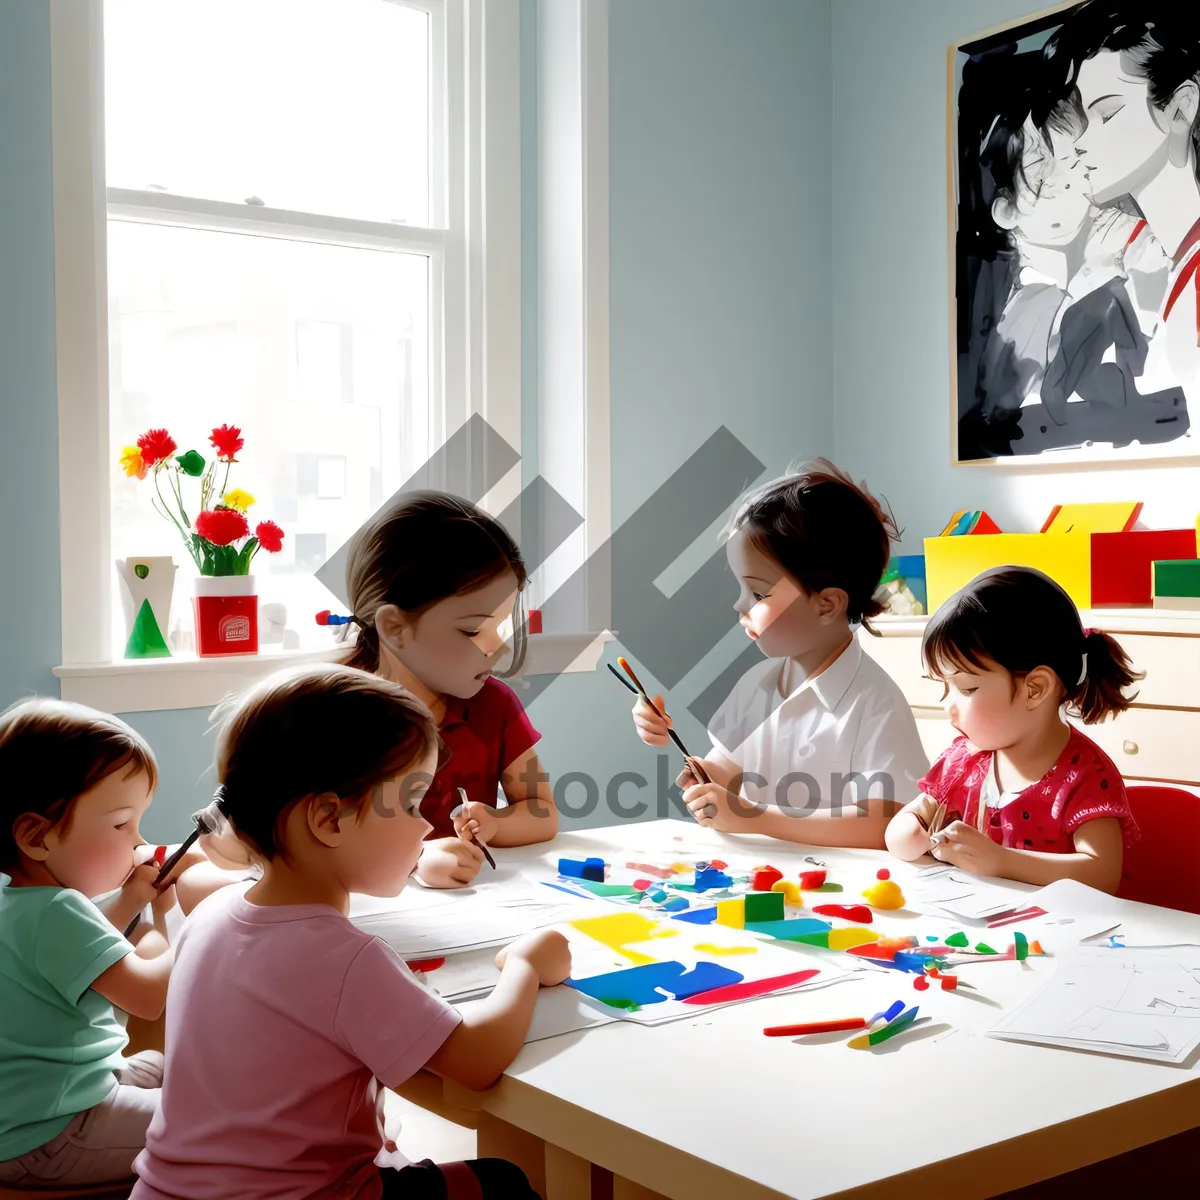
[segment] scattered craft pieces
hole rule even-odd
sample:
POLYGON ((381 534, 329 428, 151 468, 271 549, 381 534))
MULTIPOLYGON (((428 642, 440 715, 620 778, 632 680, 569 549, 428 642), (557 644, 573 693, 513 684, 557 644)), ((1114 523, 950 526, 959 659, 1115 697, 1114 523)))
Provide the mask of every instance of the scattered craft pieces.
POLYGON ((593 880, 589 878, 579 878, 574 885, 594 895, 605 897, 636 896, 640 901, 641 895, 636 888, 630 885, 610 883, 593 880))
POLYGON ((828 945, 831 950, 848 950, 857 946, 878 942, 878 933, 873 931, 855 927, 831 929, 828 936, 828 945))
POLYGON ((837 883, 828 882, 813 890, 824 893, 839 893, 843 891, 842 885, 837 883))
MULTIPOLYGON (((975 952, 982 955, 996 955, 998 952, 984 942, 979 942, 974 948, 975 952)), ((947 944, 949 944, 949 939, 947 939, 947 944)))
POLYGON ((436 970, 444 965, 445 961, 445 957, 408 961, 406 964, 412 972, 429 973, 436 970))
POLYGON ((951 935, 945 939, 945 945, 952 946, 958 948, 966 948, 969 944, 969 940, 965 932, 960 931, 951 935))
POLYGON ((870 924, 873 920, 873 914, 870 908, 864 905, 825 904, 814 907, 813 912, 818 915, 837 917, 847 920, 864 924, 870 924))
POLYGON ((733 881, 730 876, 714 868, 710 867, 702 871, 696 870, 693 887, 698 892, 725 889, 732 886, 733 881))
POLYGON ((928 978, 923 975, 914 978, 914 988, 919 991, 927 991, 930 985, 928 978))
POLYGON ((689 901, 683 897, 673 897, 661 906, 663 912, 677 912, 685 910, 690 907, 689 901))
POLYGON ((1029 950, 1028 942, 1025 935, 1020 932, 1014 932, 1014 942, 1015 956, 1017 961, 1023 961, 1027 958, 1029 950))
POLYGON ((696 924, 708 924, 716 922, 718 914, 716 908, 710 906, 705 908, 693 909, 675 914, 670 919, 696 924))
POLYGON ((763 1035, 771 1037, 796 1036, 852 1030, 868 1028, 868 1022, 863 1018, 855 1018, 791 1025, 769 1027, 763 1028, 763 1035))
POLYGON ((597 882, 603 882, 605 878, 606 866, 602 858, 590 857, 584 860, 576 860, 568 858, 559 858, 558 863, 558 870, 560 875, 597 882))
POLYGON ((903 1000, 897 1000, 885 1011, 876 1014, 869 1020, 869 1027, 874 1027, 880 1022, 889 1023, 897 1017, 902 1014, 905 1008, 905 1004, 903 1000))
POLYGON ((671 865, 673 873, 680 874, 692 872, 694 868, 686 864, 677 862, 671 865))
POLYGON ((712 867, 723 871, 727 869, 728 865, 726 862, 718 859, 711 860, 709 865, 712 867))
POLYGON ((653 938, 676 936, 677 930, 663 928, 658 921, 636 912, 619 912, 596 917, 582 918, 569 923, 572 927, 606 946, 639 965, 656 964, 654 957, 627 948, 629 944, 645 942, 653 938))
POLYGON ((793 919, 747 923, 745 927, 747 931, 760 936, 767 936, 777 940, 795 940, 809 934, 827 934, 831 928, 828 922, 811 918, 795 918, 793 919))
POLYGON ((803 900, 798 884, 785 880, 778 880, 772 886, 771 891, 783 893, 785 904, 790 907, 799 908, 803 907, 803 900))
POLYGON ((716 907, 716 923, 732 928, 745 928, 745 909, 744 898, 738 898, 718 901, 716 907))
POLYGON ((746 999, 797 986, 819 975, 821 970, 812 968, 756 981, 736 982, 706 991, 679 998, 685 1003, 692 1005, 714 1004, 746 999))
POLYGON ((662 904, 668 898, 668 894, 665 890, 659 889, 655 889, 649 893, 650 899, 656 903, 662 904))
POLYGON ((774 892, 749 892, 744 897, 744 915, 746 923, 784 920, 784 897, 782 893, 774 892))
POLYGON ((904 907, 905 899, 898 885, 890 880, 884 880, 876 883, 863 892, 864 898, 875 908, 885 910, 896 910, 904 907))
POLYGON ((740 945, 720 945, 713 943, 696 943, 696 949, 702 952, 722 956, 742 955, 756 953, 758 949, 754 946, 740 945))
POLYGON ((901 952, 897 952, 891 960, 893 966, 897 969, 924 975, 926 960, 923 955, 901 952))
POLYGON ((1044 955, 1044 952, 1038 940, 1034 940, 1029 945, 1029 953, 1037 955, 1044 955))
POLYGON ((876 879, 880 881, 885 881, 890 880, 890 872, 887 868, 882 868, 876 872, 876 879))
POLYGON ((775 883, 783 880, 783 873, 777 869, 768 865, 754 868, 751 873, 750 884, 752 890, 760 892, 768 892, 772 890, 775 883))
POLYGON ((918 1007, 914 1006, 878 1029, 873 1029, 867 1034, 852 1040, 846 1044, 851 1048, 858 1049, 866 1049, 874 1046, 894 1036, 910 1026, 916 1019, 918 1007))
POLYGON ((631 1004, 646 1006, 664 1002, 670 996, 679 1000, 741 982, 744 977, 738 972, 714 963, 701 960, 690 972, 678 961, 652 962, 580 980, 567 979, 567 985, 611 1007, 627 1008, 631 1004))
POLYGON ((643 892, 648 890, 654 886, 650 880, 642 879, 638 879, 633 882, 632 887, 639 892, 643 892))
POLYGON ((626 862, 626 869, 634 870, 658 879, 668 879, 676 872, 671 868, 665 868, 656 866, 652 864, 632 862, 626 862))
POLYGON ((799 883, 802 890, 816 890, 820 888, 825 884, 827 876, 827 871, 823 869, 803 872, 799 876, 799 883))
POLYGON ((938 976, 943 991, 949 991, 957 989, 959 981, 956 975, 943 975, 938 976))

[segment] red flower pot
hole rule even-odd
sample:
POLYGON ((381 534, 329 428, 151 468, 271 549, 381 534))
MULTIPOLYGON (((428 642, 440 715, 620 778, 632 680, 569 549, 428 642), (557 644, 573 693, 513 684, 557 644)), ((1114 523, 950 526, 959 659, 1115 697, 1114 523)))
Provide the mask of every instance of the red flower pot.
POLYGON ((201 576, 194 580, 193 603, 196 631, 196 651, 200 657, 258 654, 258 597, 254 576, 229 576, 201 576))

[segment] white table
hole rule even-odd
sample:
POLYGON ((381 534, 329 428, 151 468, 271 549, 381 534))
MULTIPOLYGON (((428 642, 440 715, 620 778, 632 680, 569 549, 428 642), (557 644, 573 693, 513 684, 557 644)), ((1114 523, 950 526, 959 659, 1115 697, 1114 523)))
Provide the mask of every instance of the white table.
MULTIPOLYGON (((874 971, 830 988, 763 998, 654 1028, 620 1022, 527 1045, 495 1089, 479 1095, 422 1073, 403 1092, 418 1103, 478 1126, 480 1153, 518 1160, 550 1200, 590 1198, 590 1163, 614 1173, 614 1200, 763 1200, 780 1197, 986 1196, 1023 1186, 1200 1126, 1200 1065, 1177 1067, 986 1038, 982 1031, 1045 980, 1051 959, 961 967, 961 978, 976 985, 976 995, 914 990, 911 975, 874 971), (763 1026, 871 1014, 900 998, 933 1020, 867 1052, 847 1049, 848 1034, 814 1036, 801 1043, 762 1036, 763 1026)), ((547 845, 496 852, 511 862, 556 864, 559 856, 599 855, 616 864, 657 844, 680 859, 750 857, 777 866, 793 879, 810 854, 828 864, 830 877, 847 888, 827 900, 853 902, 881 865, 908 891, 920 865, 904 864, 881 852, 791 846, 766 838, 725 836, 683 822, 660 821, 562 835, 547 845)), ((1171 942, 1200 942, 1200 917, 1128 903, 1122 913, 1171 942)), ((1009 945, 1012 931, 997 931, 994 937, 1009 945)))

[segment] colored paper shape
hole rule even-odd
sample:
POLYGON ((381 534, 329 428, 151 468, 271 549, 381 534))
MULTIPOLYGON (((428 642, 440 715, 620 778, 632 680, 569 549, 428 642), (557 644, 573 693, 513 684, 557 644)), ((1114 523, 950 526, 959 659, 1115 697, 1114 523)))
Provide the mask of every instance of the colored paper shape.
POLYGON ((1017 961, 1024 961, 1028 956, 1029 947, 1026 937, 1022 932, 1014 932, 1014 944, 1015 954, 1017 961))
POLYGON ((657 962, 653 957, 627 948, 630 943, 639 943, 655 938, 676 936, 677 930, 663 928, 659 922, 636 912, 616 912, 596 917, 578 919, 570 922, 571 926, 580 932, 607 946, 636 964, 651 964, 657 962))
POLYGON ((601 882, 585 877, 573 878, 573 885, 594 895, 605 897, 641 896, 641 890, 633 886, 629 885, 601 882))
MULTIPOLYGON (((996 955, 998 952, 984 942, 979 942, 974 948, 976 953, 987 955, 996 955)), ((948 945, 949 943, 949 939, 947 939, 948 945)))
POLYGON ((951 935, 945 939, 945 945, 952 946, 958 948, 964 948, 968 946, 969 940, 965 932, 960 931, 951 935))
POLYGON ((719 925, 723 925, 731 928, 745 928, 745 914, 744 901, 741 896, 733 899, 718 901, 716 907, 716 921, 719 925))
POLYGON ((741 945, 720 945, 713 943, 697 943, 695 947, 697 951, 718 956, 733 956, 757 953, 757 948, 753 946, 741 945))
POLYGON ((661 907, 663 912, 679 912, 688 909, 690 905, 688 900, 682 897, 674 897, 665 902, 661 907))
POLYGON ((567 979, 567 985, 603 1003, 616 1007, 628 1007, 631 1003, 641 1007, 661 1003, 668 999, 686 1000, 690 996, 741 982, 744 977, 738 972, 718 964, 701 960, 692 971, 686 971, 680 962, 672 960, 661 962, 652 962, 580 980, 567 979))
POLYGON ((1200 597, 1200 560, 1193 558, 1157 561, 1153 562, 1153 596, 1156 600, 1161 597, 1178 597, 1195 598, 1200 597))
POLYGON ((1123 533, 1093 533, 1091 552, 1091 583, 1093 607, 1112 606, 1151 606, 1154 596, 1154 563, 1163 560, 1184 560, 1195 559, 1197 548, 1195 528, 1172 530, 1133 530, 1123 533))
POLYGON ((1142 502, 1120 502, 1079 503, 1054 506, 1041 529, 1041 533, 1062 533, 1081 532, 1091 534, 1118 533, 1131 530, 1142 510, 1142 502))
POLYGON ((696 924, 707 924, 716 922, 718 914, 716 908, 710 906, 704 908, 688 910, 674 915, 671 919, 696 924))
POLYGON ((831 927, 828 922, 810 918, 794 918, 790 919, 751 923, 747 922, 745 926, 746 930, 757 935, 769 936, 777 940, 795 940, 804 935, 816 933, 827 933, 831 927))
POLYGON ((558 873, 566 877, 587 880, 597 882, 603 882, 605 878, 605 864, 602 858, 590 857, 584 860, 579 860, 563 857, 558 860, 558 873))
POLYGON ((696 871, 693 884, 694 888, 697 892, 725 889, 733 886, 733 879, 727 874, 710 866, 707 870, 696 871))
POLYGON ((945 537, 971 535, 1000 534, 1000 529, 984 510, 960 510, 955 512, 939 536, 945 537))
POLYGON ((836 917, 851 921, 866 924, 873 922, 873 914, 870 908, 864 905, 825 904, 814 907, 813 912, 818 915, 836 917))
POLYGON ((781 893, 784 897, 785 905, 797 908, 803 907, 803 901, 799 884, 786 880, 781 880, 774 883, 771 890, 781 893))
POLYGON ((736 983, 706 992, 699 993, 685 998, 683 1002, 690 1005, 722 1003, 746 999, 797 986, 819 975, 820 969, 807 969, 761 980, 736 983))
POLYGON ((807 890, 815 890, 820 888, 825 884, 827 876, 827 871, 823 869, 801 872, 799 876, 799 884, 802 889, 807 890))
POLYGON ((885 910, 894 910, 903 908, 905 899, 899 885, 890 879, 876 882, 862 893, 863 897, 875 908, 885 910))
POLYGON ((831 882, 826 882, 819 887, 813 890, 824 893, 839 893, 843 891, 843 885, 831 882))
POLYGON ((782 892, 764 891, 746 893, 744 897, 744 914, 746 923, 784 920, 784 897, 782 892))
POLYGON ((998 534, 984 537, 942 537, 925 539, 927 585, 930 612, 934 610, 983 571, 1006 565, 1025 566, 1040 570, 1061 585, 1079 609, 1091 608, 1091 535, 1083 533, 998 534))
POLYGON ((772 866, 762 866, 753 869, 750 876, 751 889, 755 891, 768 892, 772 890, 775 883, 783 880, 783 873, 772 866))
POLYGON ((143 599, 139 608, 124 651, 124 658, 148 658, 171 657, 171 653, 152 610, 149 599, 143 599))

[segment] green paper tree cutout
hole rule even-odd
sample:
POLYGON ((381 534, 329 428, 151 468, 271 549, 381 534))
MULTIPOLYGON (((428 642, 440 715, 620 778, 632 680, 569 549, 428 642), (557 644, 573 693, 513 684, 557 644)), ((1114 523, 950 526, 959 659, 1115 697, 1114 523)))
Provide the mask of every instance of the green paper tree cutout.
POLYGON ((148 600, 144 599, 138 613, 125 649, 125 658, 145 658, 170 657, 171 653, 160 630, 148 600))

